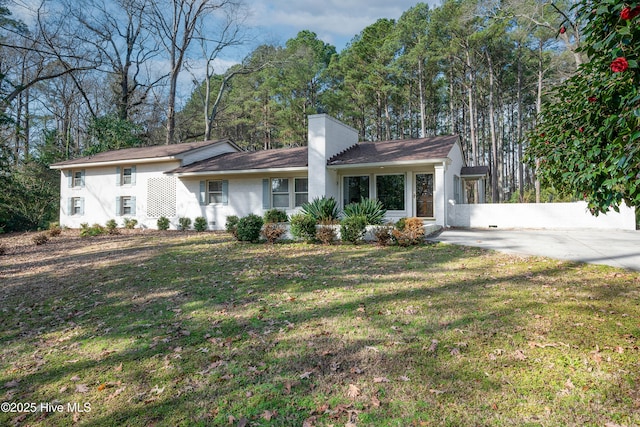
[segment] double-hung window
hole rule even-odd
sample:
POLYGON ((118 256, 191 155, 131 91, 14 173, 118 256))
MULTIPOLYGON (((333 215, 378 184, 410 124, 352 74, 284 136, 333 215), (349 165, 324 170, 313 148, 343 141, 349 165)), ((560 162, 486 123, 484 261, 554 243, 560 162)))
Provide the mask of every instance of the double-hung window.
POLYGON ((116 186, 132 186, 136 184, 136 166, 128 166, 126 167, 117 167, 116 170, 117 177, 116 180, 116 186))
POLYGON ((290 199, 289 178, 273 178, 271 182, 272 208, 290 208, 290 199))
POLYGON ((81 188, 85 186, 85 169, 81 170, 73 170, 69 172, 68 179, 68 188, 81 188))
POLYGON ((79 216, 84 215, 84 198, 78 197, 71 197, 69 203, 69 215, 74 216, 74 215, 78 215, 79 216))
POLYGON ((308 178, 294 178, 295 207, 299 207, 308 202, 308 178))
POLYGON ((116 198, 116 216, 120 216, 135 215, 136 213, 136 197, 132 196, 121 196, 116 198))
POLYGON ((223 180, 211 180, 207 182, 208 184, 208 204, 221 204, 223 201, 223 180))

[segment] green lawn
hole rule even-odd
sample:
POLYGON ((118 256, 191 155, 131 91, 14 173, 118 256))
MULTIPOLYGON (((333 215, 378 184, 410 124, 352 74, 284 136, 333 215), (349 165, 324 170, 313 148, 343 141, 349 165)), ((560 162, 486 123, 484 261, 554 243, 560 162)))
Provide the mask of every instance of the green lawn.
POLYGON ((411 248, 293 244, 260 245, 236 243, 226 233, 142 233, 82 239, 67 231, 39 247, 27 242, 0 258, 0 401, 11 404, 0 413, 0 425, 55 426, 59 425, 168 426, 184 425, 257 426, 465 426, 640 425, 640 273, 540 258, 515 257, 476 249, 437 244, 411 248))

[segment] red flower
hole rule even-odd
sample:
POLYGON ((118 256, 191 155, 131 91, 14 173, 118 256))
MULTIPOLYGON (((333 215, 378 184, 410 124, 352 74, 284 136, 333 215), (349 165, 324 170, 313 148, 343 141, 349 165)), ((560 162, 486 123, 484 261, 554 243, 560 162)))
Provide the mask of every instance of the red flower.
POLYGON ((581 127, 577 130, 579 130, 579 132, 583 133, 584 131, 584 127, 581 127))
POLYGON ((566 28, 563 26, 561 26, 559 30, 560 35, 561 34, 564 34, 566 32, 566 28))
POLYGON ((626 7, 622 10, 620 15, 621 19, 626 20, 630 20, 634 18, 639 15, 640 15, 640 6, 637 6, 632 9, 630 7, 626 7))
POLYGON ((595 103, 597 100, 598 99, 594 96, 590 96, 592 97, 588 97, 588 101, 591 103, 595 103))
POLYGON ((627 70, 629 65, 625 57, 618 57, 620 58, 616 58, 610 65, 610 68, 612 72, 616 73, 621 72, 623 72, 627 70))

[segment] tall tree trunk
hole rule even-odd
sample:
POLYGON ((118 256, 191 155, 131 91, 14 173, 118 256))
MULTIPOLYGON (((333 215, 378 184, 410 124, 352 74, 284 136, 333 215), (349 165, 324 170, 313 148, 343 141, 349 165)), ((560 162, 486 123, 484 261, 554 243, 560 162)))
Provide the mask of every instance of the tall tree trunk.
POLYGON ((518 184, 519 200, 522 204, 524 200, 524 173, 523 152, 522 129, 522 116, 523 112, 522 103, 522 47, 520 43, 518 43, 517 60, 517 108, 516 129, 516 133, 518 149, 518 184))
MULTIPOLYGON (((538 80, 536 102, 536 114, 538 118, 541 111, 542 98, 543 82, 544 69, 543 71, 543 42, 541 39, 539 42, 538 55, 538 80)), ((541 189, 540 182, 538 176, 539 163, 539 159, 536 159, 535 182, 536 203, 541 203, 541 189)))
POLYGON ((469 80, 468 87, 468 102, 469 116, 470 136, 472 152, 472 166, 478 166, 478 151, 476 130, 477 122, 477 117, 475 109, 474 100, 475 76, 471 61, 469 49, 466 49, 466 62, 469 80))
POLYGON ((487 50, 486 54, 488 66, 489 82, 489 120, 491 144, 493 166, 492 164, 492 203, 500 203, 499 185, 499 181, 501 174, 501 169, 498 154, 494 116, 494 82, 493 63, 489 53, 487 50))
POLYGON ((426 137, 426 117, 425 98, 424 81, 423 60, 421 57, 418 61, 418 73, 419 91, 420 113, 421 133, 421 137, 424 138, 426 137))

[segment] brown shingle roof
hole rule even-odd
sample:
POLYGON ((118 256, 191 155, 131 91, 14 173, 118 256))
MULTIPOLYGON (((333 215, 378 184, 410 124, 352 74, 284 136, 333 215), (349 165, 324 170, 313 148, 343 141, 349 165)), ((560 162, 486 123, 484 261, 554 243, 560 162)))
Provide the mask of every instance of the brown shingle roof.
POLYGON ((468 177, 475 176, 484 176, 488 175, 489 170, 489 166, 471 166, 469 167, 463 167, 462 166, 460 174, 462 178, 463 177, 468 176, 468 177))
POLYGON ((57 167, 80 164, 93 163, 97 163, 132 160, 169 157, 178 156, 187 152, 228 140, 205 141, 167 145, 163 145, 131 148, 108 151, 89 156, 69 160, 53 164, 52 166, 57 167))
POLYGON ((169 172, 170 173, 199 173, 229 171, 238 171, 268 169, 279 169, 301 167, 307 167, 308 159, 308 151, 307 147, 290 148, 266 150, 247 152, 226 153, 215 157, 181 167, 169 172))
POLYGON ((341 153, 332 157, 328 162, 329 166, 386 163, 416 161, 433 160, 446 158, 454 145, 458 139, 458 135, 450 135, 448 136, 439 136, 426 138, 398 140, 375 142, 361 142, 341 153))

